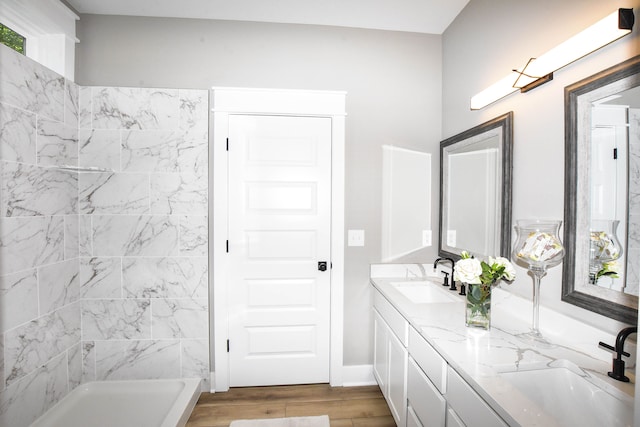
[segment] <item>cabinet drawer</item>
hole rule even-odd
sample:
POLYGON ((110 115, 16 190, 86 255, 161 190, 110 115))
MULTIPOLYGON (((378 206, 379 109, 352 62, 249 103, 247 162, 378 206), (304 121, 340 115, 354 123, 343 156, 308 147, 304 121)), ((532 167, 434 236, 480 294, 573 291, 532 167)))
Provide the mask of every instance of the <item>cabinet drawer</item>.
POLYGON ((409 358, 408 373, 408 386, 407 396, 409 404, 424 427, 445 427, 446 402, 444 398, 418 366, 412 358, 409 358))
POLYGON ((406 348, 408 345, 408 323, 406 320, 378 290, 374 289, 374 306, 393 332, 406 348))
POLYGON ((409 334, 409 353, 420 367, 426 374, 431 381, 443 395, 446 393, 446 385, 447 363, 433 348, 413 327, 410 327, 409 334))
POLYGON ((507 425, 493 410, 471 387, 471 386, 450 367, 447 374, 448 381, 446 398, 447 402, 455 412, 463 423, 468 427, 507 427, 507 425))

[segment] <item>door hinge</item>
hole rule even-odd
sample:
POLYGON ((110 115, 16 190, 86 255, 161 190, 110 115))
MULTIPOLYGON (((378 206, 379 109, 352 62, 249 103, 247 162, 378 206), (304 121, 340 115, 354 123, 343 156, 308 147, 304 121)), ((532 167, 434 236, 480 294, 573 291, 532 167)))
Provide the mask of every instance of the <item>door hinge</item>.
POLYGON ((229 253, 229 242, 230 241, 226 240, 226 252, 229 253))
POLYGON ((226 138, 226 151, 229 151, 229 138, 226 138))
POLYGON ((613 151, 613 159, 617 159, 618 157, 617 148, 614 148, 613 151))
POLYGON ((230 350, 230 342, 231 341, 227 340, 227 351, 229 354, 230 350))

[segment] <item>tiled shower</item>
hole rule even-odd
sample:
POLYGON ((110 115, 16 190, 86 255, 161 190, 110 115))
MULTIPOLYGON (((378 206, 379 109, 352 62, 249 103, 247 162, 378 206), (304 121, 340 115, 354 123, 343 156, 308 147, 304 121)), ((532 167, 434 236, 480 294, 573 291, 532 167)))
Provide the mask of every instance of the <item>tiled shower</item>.
POLYGON ((81 87, 0 44, 0 383, 0 425, 26 426, 79 384, 86 381, 103 380, 194 377, 209 381, 208 330, 208 247, 207 226, 208 204, 208 92, 204 90, 81 87))

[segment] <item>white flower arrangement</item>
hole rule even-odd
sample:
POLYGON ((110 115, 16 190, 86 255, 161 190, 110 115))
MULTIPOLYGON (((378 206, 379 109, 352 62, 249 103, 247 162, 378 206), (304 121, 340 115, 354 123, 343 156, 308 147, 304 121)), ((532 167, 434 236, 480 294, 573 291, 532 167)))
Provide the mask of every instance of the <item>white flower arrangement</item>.
POLYGON ((515 268, 507 258, 501 257, 488 257, 488 263, 472 257, 466 250, 461 253, 461 259, 456 263, 455 267, 454 280, 469 284, 474 284, 491 285, 496 284, 500 279, 511 283, 516 277, 515 268))

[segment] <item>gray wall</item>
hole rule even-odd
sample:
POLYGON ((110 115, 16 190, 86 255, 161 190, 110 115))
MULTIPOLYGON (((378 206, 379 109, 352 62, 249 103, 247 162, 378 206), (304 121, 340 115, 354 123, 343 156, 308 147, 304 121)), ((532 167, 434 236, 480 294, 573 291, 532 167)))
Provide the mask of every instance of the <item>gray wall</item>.
MULTIPOLYGON (((540 54, 607 15, 619 7, 633 7, 637 16, 640 4, 640 0, 542 0, 534 2, 519 0, 472 0, 443 35, 443 139, 509 111, 514 111, 514 156, 513 219, 540 217, 562 219, 564 212, 564 87, 640 53, 640 39, 637 25, 632 34, 568 66, 554 74, 554 80, 526 94, 517 93, 479 111, 469 111, 469 97, 507 75, 512 68, 523 66, 529 58, 540 54)), ((561 288, 562 266, 550 270, 542 282, 541 303, 615 333, 621 325, 609 319, 561 302, 561 288)), ((509 287, 513 291, 531 298, 532 279, 525 270, 518 267, 518 279, 509 287)))
MULTIPOLYGON (((346 164, 346 228, 366 230, 366 247, 346 248, 344 361, 347 366, 372 363, 372 343, 368 265, 381 259, 381 233, 382 145, 389 144, 430 152, 437 163, 442 120, 441 111, 442 66, 441 36, 330 27, 239 22, 82 15, 77 27, 76 80, 82 85, 187 88, 205 89, 214 86, 257 87, 347 91, 346 164)), ((433 241, 437 242, 438 167, 434 164, 431 188, 433 241)), ((429 262, 436 257, 436 247, 432 247, 410 258, 429 262)))

